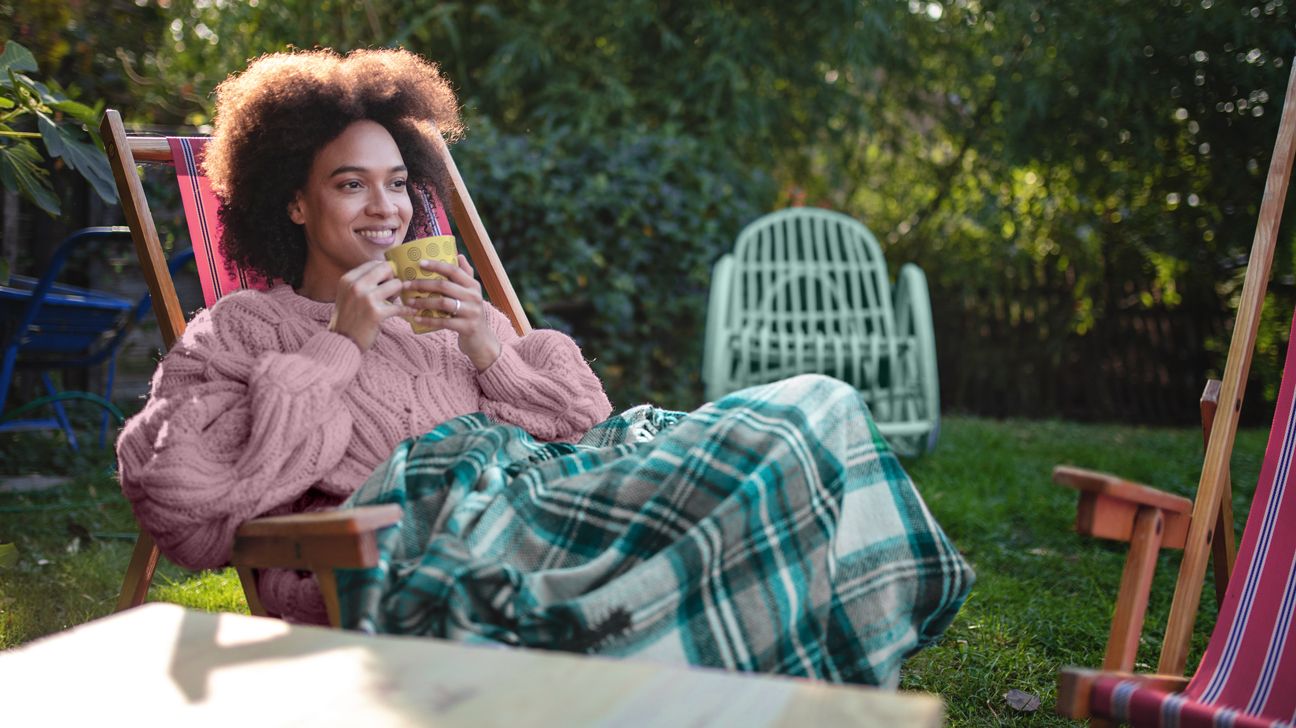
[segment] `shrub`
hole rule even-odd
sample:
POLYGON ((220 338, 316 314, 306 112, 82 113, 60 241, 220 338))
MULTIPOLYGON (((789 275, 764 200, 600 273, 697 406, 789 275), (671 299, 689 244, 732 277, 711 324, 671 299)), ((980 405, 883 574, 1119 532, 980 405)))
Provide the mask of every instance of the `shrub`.
POLYGON ((456 162, 533 324, 565 331, 576 337, 618 409, 645 401, 686 410, 701 402, 700 367, 710 269, 716 259, 730 248, 740 228, 772 205, 776 188, 767 176, 741 166, 731 156, 686 134, 664 130, 618 130, 590 136, 564 128, 527 135, 505 134, 480 119, 454 151, 456 162))

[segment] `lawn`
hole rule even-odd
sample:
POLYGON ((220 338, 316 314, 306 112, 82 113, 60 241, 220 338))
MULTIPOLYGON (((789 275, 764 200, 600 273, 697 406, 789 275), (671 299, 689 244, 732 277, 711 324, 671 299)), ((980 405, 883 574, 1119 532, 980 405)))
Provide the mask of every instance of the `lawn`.
MULTIPOLYGON (((908 660, 901 687, 933 691, 945 697, 950 726, 1073 725, 1052 714, 1057 669, 1063 664, 1099 665, 1123 560, 1123 545, 1085 540, 1073 534, 1074 493, 1051 484, 1049 474, 1054 464, 1067 463, 1107 470, 1189 496, 1195 487, 1202 454, 1200 430, 948 417, 937 452, 905 463, 935 516, 977 570, 977 582, 969 600, 942 641, 908 660), (1034 694, 1043 702, 1034 713, 1015 712, 1003 697, 1012 688, 1034 694)), ((6 435, 0 445, 4 473, 34 472, 70 474, 74 479, 63 487, 26 494, 0 494, 0 542, 16 544, 16 561, 0 567, 0 650, 108 613, 112 609, 133 541, 133 521, 110 472, 111 457, 102 451, 72 458, 57 441, 43 437, 6 435)), ((190 573, 164 564, 149 597, 205 610, 247 611, 233 571, 190 573)), ((1139 660, 1143 670, 1155 663, 1178 563, 1177 554, 1162 556, 1139 660)), ((1234 504, 1240 530, 1263 452, 1264 432, 1241 431, 1233 460, 1234 504)), ((1191 662, 1199 658, 1216 607, 1213 591, 1205 590, 1191 662)))

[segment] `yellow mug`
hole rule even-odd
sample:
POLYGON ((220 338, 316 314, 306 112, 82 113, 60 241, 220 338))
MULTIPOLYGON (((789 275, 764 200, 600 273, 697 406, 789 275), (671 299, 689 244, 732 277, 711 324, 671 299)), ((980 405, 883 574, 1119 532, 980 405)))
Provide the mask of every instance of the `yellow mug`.
MULTIPOLYGON (((423 269, 419 262, 425 259, 442 261, 457 265, 457 254, 454 236, 445 235, 421 238, 404 243, 387 250, 384 254, 395 275, 403 281, 422 279, 443 279, 445 276, 423 269)), ((420 291, 403 291, 401 295, 402 301, 409 306, 414 299, 425 297, 440 298, 439 294, 432 294, 420 291)), ((443 311, 423 309, 423 316, 438 318, 448 318, 449 314, 443 311)), ((415 333, 425 333, 432 330, 415 322, 412 317, 405 317, 410 323, 415 333)))

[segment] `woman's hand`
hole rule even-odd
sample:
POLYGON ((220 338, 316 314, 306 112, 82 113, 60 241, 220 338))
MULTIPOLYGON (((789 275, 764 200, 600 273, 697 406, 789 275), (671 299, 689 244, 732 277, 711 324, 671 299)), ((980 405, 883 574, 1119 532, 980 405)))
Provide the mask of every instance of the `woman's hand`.
POLYGON ((422 325, 435 330, 452 330, 458 334, 459 348, 473 363, 479 371, 489 368, 500 355, 501 345, 489 322, 480 286, 466 257, 459 254, 457 266, 443 261, 424 260, 420 263, 424 270, 442 275, 444 279, 420 279, 404 282, 405 290, 440 294, 440 298, 427 297, 412 299, 410 305, 420 311, 434 310, 448 313, 450 318, 437 318, 420 315, 417 320, 422 325))
POLYGON ((389 317, 410 313, 397 296, 402 289, 402 281, 394 275, 388 263, 384 260, 366 262, 344 274, 337 284, 334 313, 328 328, 353 340, 362 351, 367 351, 372 345, 380 329, 381 322, 389 317))

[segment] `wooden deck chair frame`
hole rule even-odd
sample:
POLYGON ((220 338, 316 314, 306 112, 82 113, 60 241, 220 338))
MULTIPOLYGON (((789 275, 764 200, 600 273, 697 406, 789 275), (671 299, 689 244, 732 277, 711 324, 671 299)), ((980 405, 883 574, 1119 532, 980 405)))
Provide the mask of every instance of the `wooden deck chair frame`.
MULTIPOLYGON (((1188 684, 1184 671, 1208 559, 1213 557, 1216 589, 1222 600, 1236 554, 1228 468, 1268 281, 1296 146, 1296 62, 1290 74, 1276 140, 1222 381, 1209 381, 1202 398, 1202 422, 1207 451, 1194 501, 1107 474, 1068 467, 1055 468, 1054 478, 1058 483, 1081 490, 1076 529, 1084 534, 1130 542, 1102 671, 1065 667, 1060 676, 1057 711, 1072 718, 1090 718, 1089 696, 1094 680, 1107 673, 1140 680, 1146 686, 1165 692, 1179 692, 1188 684), (1160 547, 1184 549, 1157 670, 1155 675, 1130 676, 1147 605, 1153 572, 1160 547)), ((1093 725, 1107 725, 1107 721, 1094 719, 1093 725)))
MULTIPOLYGON (((238 528, 230 562, 237 570, 252 614, 266 615, 257 593, 254 569, 285 568, 313 571, 319 581, 330 621, 336 627, 340 618, 334 568, 365 568, 377 564, 376 532, 400 520, 399 506, 385 505, 330 512, 255 519, 238 528)), ((136 166, 141 163, 173 163, 171 149, 165 137, 128 135, 118 112, 109 108, 101 121, 101 130, 122 205, 154 307, 164 345, 170 348, 183 332, 186 324, 136 166)), ((531 332, 529 321, 501 264, 448 149, 439 134, 433 134, 439 154, 449 174, 449 210, 491 302, 508 316, 519 336, 531 332)), ((141 532, 134 548, 116 607, 118 611, 144 603, 160 552, 150 535, 141 532)))

